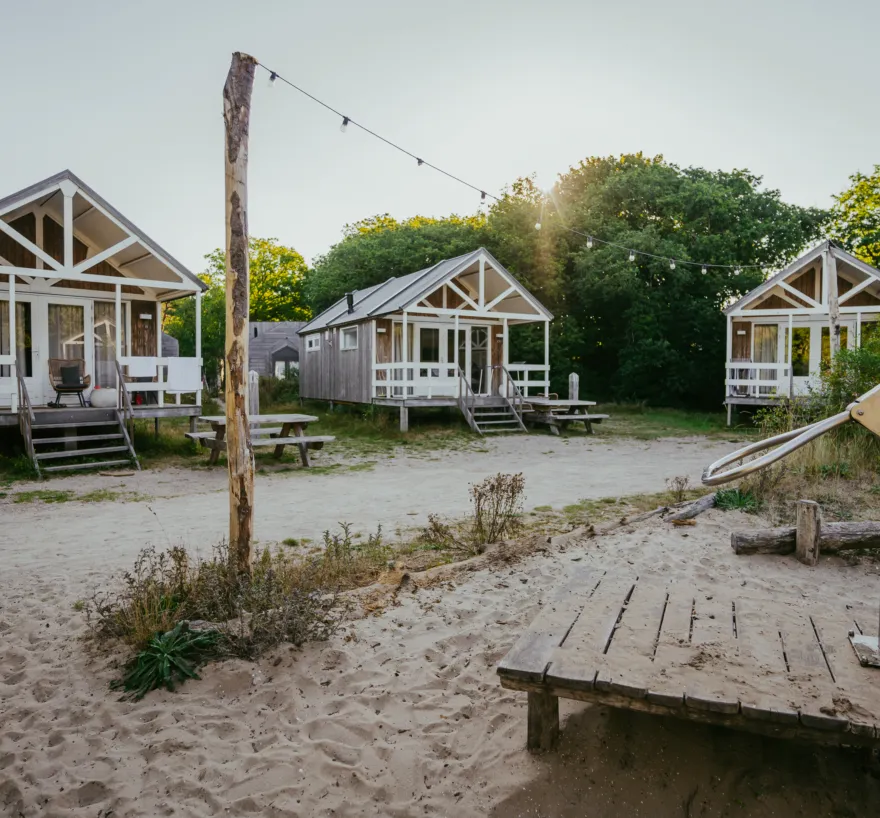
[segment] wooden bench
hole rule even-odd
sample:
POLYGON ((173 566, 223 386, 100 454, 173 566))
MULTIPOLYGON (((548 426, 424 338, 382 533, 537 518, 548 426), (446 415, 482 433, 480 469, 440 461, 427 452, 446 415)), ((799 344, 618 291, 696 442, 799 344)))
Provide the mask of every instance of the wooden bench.
POLYGON ((564 430, 572 423, 583 423, 586 433, 593 434, 592 423, 598 424, 610 417, 606 414, 597 414, 559 413, 551 411, 546 411, 541 407, 533 408, 532 414, 526 419, 531 423, 542 423, 549 426, 552 433, 558 435, 560 429, 564 430))
POLYGON ((528 692, 528 749, 553 749, 559 734, 558 697, 737 728, 779 737, 805 739, 829 744, 874 747, 880 745, 880 670, 861 666, 848 640, 849 632, 874 633, 877 607, 831 596, 821 601, 775 591, 745 591, 738 581, 722 584, 669 583, 661 576, 581 572, 547 599, 540 614, 496 668, 503 687, 528 692))
MULTIPOLYGON (((326 443, 335 441, 335 436, 323 435, 312 435, 281 437, 275 436, 281 429, 252 429, 251 434, 251 443, 253 447, 261 447, 270 446, 275 447, 275 457, 280 457, 286 445, 295 445, 299 447, 303 465, 307 467, 310 465, 307 453, 308 449, 319 450, 323 448, 326 443)), ((227 448, 225 439, 217 439, 216 432, 189 432, 184 436, 198 443, 203 447, 211 450, 211 458, 209 462, 213 464, 217 462, 220 453, 225 452, 227 448)))

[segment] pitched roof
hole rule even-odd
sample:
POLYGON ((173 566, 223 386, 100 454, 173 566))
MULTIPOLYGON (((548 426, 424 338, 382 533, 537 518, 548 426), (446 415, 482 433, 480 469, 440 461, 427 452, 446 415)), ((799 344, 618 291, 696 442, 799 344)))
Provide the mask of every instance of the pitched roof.
POLYGON ((399 312, 426 295, 447 279, 451 278, 467 268, 483 254, 494 268, 515 283, 523 296, 537 309, 551 317, 550 313, 482 247, 468 253, 438 262, 430 267, 403 276, 391 278, 382 283, 353 293, 354 310, 348 313, 346 296, 342 298, 326 310, 314 318, 300 330, 300 334, 321 330, 330 327, 359 322, 366 319, 399 312))
POLYGON ((25 204, 41 192, 55 188, 64 181, 69 181, 86 194, 100 209, 105 211, 118 221, 127 230, 138 239, 141 244, 155 256, 198 285, 204 291, 208 289, 207 285, 192 272, 141 230, 72 172, 68 169, 0 199, 0 213, 19 204, 25 204))
POLYGON ((821 256, 826 250, 830 250, 836 259, 845 263, 857 270, 880 280, 880 271, 853 256, 841 248, 832 241, 826 240, 809 250, 793 261, 780 271, 767 279, 760 285, 723 310, 724 314, 729 314, 760 295, 772 289, 775 284, 795 273, 821 256))

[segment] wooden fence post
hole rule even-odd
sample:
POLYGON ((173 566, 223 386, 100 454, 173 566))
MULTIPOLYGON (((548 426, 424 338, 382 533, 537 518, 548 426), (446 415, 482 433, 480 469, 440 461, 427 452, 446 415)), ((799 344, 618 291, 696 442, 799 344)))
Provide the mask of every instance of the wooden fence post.
POLYGON ((225 134, 226 290, 226 324, 225 347, 226 369, 226 432, 230 509, 229 542, 230 568, 237 573, 250 573, 252 556, 254 485, 254 461, 247 410, 247 385, 249 298, 248 226, 247 221, 247 171, 250 104, 257 62, 253 57, 236 51, 233 56, 223 91, 225 134))
POLYGON ((797 506, 797 517, 795 547, 796 557, 800 562, 812 566, 818 562, 821 527, 821 511, 818 503, 808 500, 799 500, 797 506))
POLYGON ((579 377, 577 373, 571 373, 569 376, 569 390, 568 399, 571 401, 577 401, 579 398, 579 377))
POLYGON ((259 415, 260 411, 259 384, 259 373, 252 370, 248 374, 248 412, 249 416, 259 415))

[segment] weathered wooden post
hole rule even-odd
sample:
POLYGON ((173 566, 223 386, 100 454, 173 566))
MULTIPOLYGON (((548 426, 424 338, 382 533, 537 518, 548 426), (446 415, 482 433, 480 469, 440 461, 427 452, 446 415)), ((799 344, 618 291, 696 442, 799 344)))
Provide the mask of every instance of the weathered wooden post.
POLYGON ((570 373, 568 384, 569 390, 568 399, 571 401, 577 401, 579 398, 579 377, 577 373, 570 373))
POLYGON ((801 562, 811 566, 816 564, 818 560, 821 530, 821 511, 818 502, 807 500, 799 500, 797 507, 797 513, 795 543, 796 558, 801 562))
POLYGON ((247 170, 250 103, 257 62, 252 56, 235 52, 223 90, 225 133, 226 292, 226 323, 225 346, 226 370, 226 433, 230 504, 229 553, 230 566, 236 573, 251 573, 254 485, 254 463, 247 409, 247 389, 249 293, 248 231, 247 218, 247 170))
POLYGON ((259 384, 259 373, 252 370, 248 374, 248 412, 249 416, 259 415, 260 411, 259 384))

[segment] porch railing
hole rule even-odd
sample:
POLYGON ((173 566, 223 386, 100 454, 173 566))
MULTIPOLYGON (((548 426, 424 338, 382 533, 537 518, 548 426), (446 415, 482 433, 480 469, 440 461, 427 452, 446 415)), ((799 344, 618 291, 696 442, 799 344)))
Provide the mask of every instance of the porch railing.
POLYGON ((123 428, 128 427, 128 433, 131 439, 133 436, 133 410, 130 395, 126 388, 125 378, 120 361, 116 360, 115 364, 117 374, 118 388, 117 411, 121 411, 123 419, 122 424, 123 428))
POLYGON ((539 393, 544 394, 549 388, 549 367, 544 365, 517 364, 507 364, 507 369, 512 380, 525 398, 539 393))
POLYGON ((473 390, 470 381, 459 366, 457 369, 458 381, 458 404, 460 409, 472 431, 482 434, 476 422, 475 413, 476 399, 476 395, 473 390))
POLYGON ((501 377, 501 381, 498 388, 499 396, 503 397, 516 417, 522 431, 526 431, 523 419, 523 414, 527 401, 508 370, 503 365, 490 367, 494 371, 498 371, 501 377))
POLYGON ((17 389, 18 395, 18 409, 20 430, 25 443, 27 452, 36 470, 37 477, 40 477, 39 463, 36 457, 33 441, 32 428, 36 418, 24 378, 16 366, 17 389))
POLYGON ((726 363, 726 388, 728 397, 745 397, 762 398, 788 396, 790 389, 790 364, 781 363, 766 363, 750 361, 739 361, 733 360, 726 363))
MULTIPOLYGON (((391 363, 378 363, 373 365, 372 396, 376 398, 435 397, 460 397, 463 369, 453 363, 395 362, 391 363)), ((542 365, 515 364, 507 367, 489 365, 479 372, 477 392, 493 392, 492 375, 494 370, 503 369, 520 396, 526 399, 531 395, 542 394, 549 388, 549 368, 542 365)), ((473 391, 470 379, 467 386, 473 391)))
MULTIPOLYGON (((117 369, 120 387, 130 397, 131 393, 156 394, 156 404, 160 407, 164 407, 166 392, 175 396, 175 405, 181 405, 181 397, 186 394, 194 394, 196 406, 201 405, 201 360, 197 358, 124 356, 117 359, 117 369), (123 372, 123 366, 128 372, 123 372)), ((123 405, 121 401, 118 408, 122 409, 123 405)))

